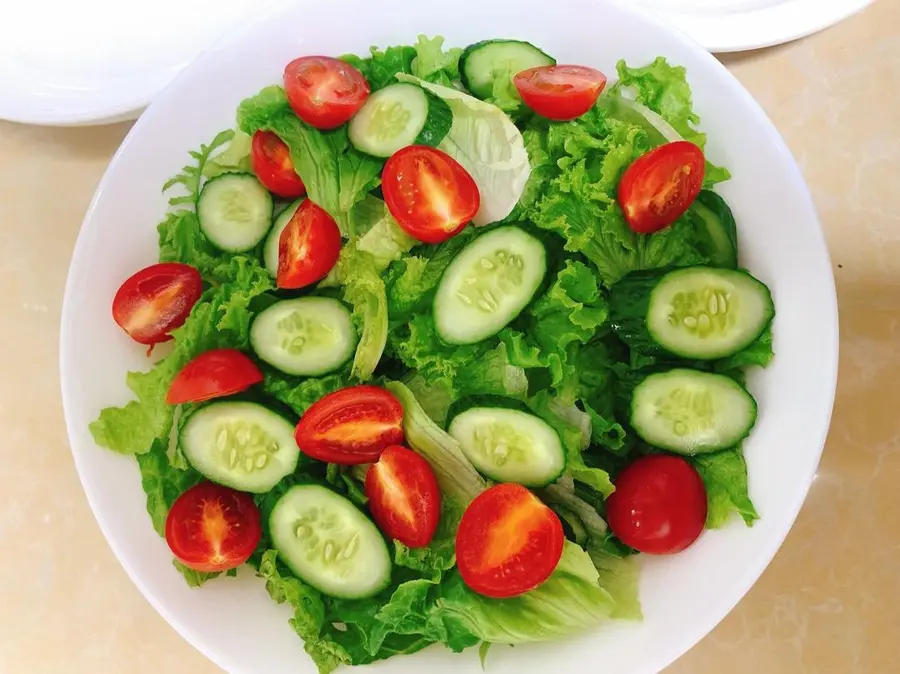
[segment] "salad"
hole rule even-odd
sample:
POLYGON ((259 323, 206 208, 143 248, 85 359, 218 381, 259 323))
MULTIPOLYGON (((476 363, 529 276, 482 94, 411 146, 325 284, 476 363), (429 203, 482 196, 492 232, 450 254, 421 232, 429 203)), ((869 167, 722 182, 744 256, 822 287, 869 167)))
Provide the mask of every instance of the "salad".
POLYGON ((375 49, 367 56, 301 56, 285 66, 282 85, 266 87, 238 104, 236 125, 191 154, 192 162, 162 188, 175 194, 159 227, 159 261, 124 280, 112 302, 113 320, 155 359, 149 371, 127 373, 134 400, 102 410, 90 427, 97 444, 137 459, 152 524, 171 549, 176 570, 194 587, 249 564, 275 601, 293 607, 292 624, 321 673, 442 644, 453 651, 564 638, 612 620, 641 620, 637 561, 641 554, 675 555, 737 514, 750 526, 758 516, 749 497, 742 443, 757 421, 757 404, 744 385, 744 369, 771 361, 774 306, 768 287, 739 266, 736 220, 713 186, 731 176, 707 159, 684 70, 661 58, 639 67, 618 63, 616 83, 588 66, 564 65, 524 40, 488 40, 460 49, 445 49, 443 39, 420 36, 414 45, 375 49))

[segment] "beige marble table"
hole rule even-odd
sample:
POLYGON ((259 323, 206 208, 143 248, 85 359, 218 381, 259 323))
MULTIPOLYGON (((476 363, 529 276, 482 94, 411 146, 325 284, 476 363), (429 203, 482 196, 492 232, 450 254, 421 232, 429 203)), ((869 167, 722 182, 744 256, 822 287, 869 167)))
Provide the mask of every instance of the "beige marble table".
MULTIPOLYGON (((718 628, 670 669, 675 674, 892 674, 900 669, 900 354, 900 2, 880 0, 869 9, 834 28, 791 45, 722 59, 763 105, 792 148, 812 188, 833 255, 841 315, 841 365, 834 420, 817 479, 794 529, 761 580, 718 628)), ((118 564, 97 527, 79 485, 65 435, 58 384, 57 333, 66 270, 78 229, 96 184, 129 125, 87 129, 45 129, 0 123, 0 424, 3 450, 0 474, 0 674, 211 674, 220 671, 178 636, 140 595, 118 564)))

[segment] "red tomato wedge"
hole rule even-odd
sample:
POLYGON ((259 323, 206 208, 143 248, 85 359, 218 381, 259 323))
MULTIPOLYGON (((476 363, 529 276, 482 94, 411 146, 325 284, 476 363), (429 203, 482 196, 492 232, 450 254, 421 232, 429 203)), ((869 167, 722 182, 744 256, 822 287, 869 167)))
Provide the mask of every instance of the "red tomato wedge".
POLYGON ((428 461, 415 452, 403 446, 394 445, 388 447, 382 452, 378 461, 370 467, 366 474, 365 489, 372 515, 382 532, 411 548, 425 547, 431 542, 439 522, 441 506, 440 492, 436 477, 428 461))
POLYGON ((279 259, 276 283, 279 288, 294 289, 305 287, 317 282, 326 276, 338 261, 341 245, 341 234, 336 222, 327 212, 308 199, 301 203, 279 237, 279 259))
POLYGON ((307 56, 293 60, 286 66, 283 79, 285 91, 289 104, 301 120, 318 129, 333 129, 349 121, 362 106, 370 92, 370 87, 361 72, 353 66, 336 58, 321 56, 307 56))
POLYGON ((628 224, 634 232, 646 234, 655 232, 675 222, 692 204, 701 190, 705 173, 705 158, 701 148, 687 141, 673 141, 657 147, 642 155, 627 168, 622 177, 618 189, 618 200, 628 224))
POLYGON ((686 549, 698 538, 704 529, 707 513, 707 494, 703 481, 696 469, 682 457, 661 454, 639 458, 624 469, 614 481, 615 491, 606 501, 607 518, 611 531, 627 545, 647 554, 673 554, 686 549))
POLYGON ((151 345, 169 340, 171 331, 184 324, 194 305, 202 295, 202 280, 198 270, 191 266, 179 263, 159 263, 144 268, 127 279, 118 290, 111 305, 114 321, 136 341, 142 344, 151 345))
POLYGON ((235 394, 263 381, 263 374, 252 360, 239 350, 224 348, 204 352, 186 364, 171 383, 166 399, 167 403, 172 405, 205 401, 211 399, 235 394))
POLYGON ((518 595, 537 587, 552 574, 562 555, 564 536, 562 525, 557 515, 526 488, 514 483, 505 483, 489 488, 474 499, 463 514, 456 537, 457 565, 463 581, 476 592, 489 597, 502 598, 518 595))
POLYGON ((240 566, 249 558, 261 539, 260 514, 251 496, 211 482, 202 482, 181 494, 175 501, 167 516, 165 527, 165 538, 174 556, 186 566, 197 571, 210 572, 223 571, 240 566))
POLYGON ((400 443, 403 439, 402 419, 403 409, 399 401, 387 390, 373 385, 360 385, 342 389, 328 395, 315 402, 301 418, 296 427, 295 440, 301 451, 312 458, 332 463, 347 465, 375 462, 386 447, 400 443))
POLYGON ((306 188, 300 177, 296 172, 291 158, 289 148, 276 134, 266 131, 256 131, 252 137, 251 150, 251 166, 253 171, 264 186, 271 192, 283 198, 290 199, 295 199, 306 193, 306 188))
POLYGON ((603 73, 593 68, 574 65, 553 65, 530 68, 517 74, 514 78, 514 83, 524 103, 537 114, 552 120, 563 121, 574 119, 586 113, 594 104, 606 85, 607 79, 603 73))
POLYGON ((387 207, 402 229, 416 239, 425 243, 440 243, 459 233, 475 216, 480 206, 480 195, 475 181, 462 165, 442 151, 426 146, 408 146, 398 151, 387 160, 382 173, 382 190, 387 207))

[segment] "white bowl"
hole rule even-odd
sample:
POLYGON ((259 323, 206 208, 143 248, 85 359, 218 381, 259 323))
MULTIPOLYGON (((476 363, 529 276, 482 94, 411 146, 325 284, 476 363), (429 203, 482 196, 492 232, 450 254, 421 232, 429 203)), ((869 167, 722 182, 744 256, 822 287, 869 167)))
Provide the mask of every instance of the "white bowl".
MULTIPOLYGON (((188 151, 233 124, 238 101, 280 78, 283 66, 299 54, 365 52, 370 45, 410 43, 418 33, 443 34, 453 46, 504 35, 531 40, 566 62, 581 62, 614 74, 617 58, 641 65, 662 54, 687 68, 712 161, 729 167, 735 178, 720 188, 737 215, 744 264, 773 289, 777 309, 774 364, 751 377, 751 387, 760 404, 759 422, 746 446, 751 494, 762 519, 750 529, 737 522, 721 531, 708 532, 687 552, 671 558, 644 559, 640 591, 646 620, 639 624, 611 622, 599 631, 563 642, 492 650, 488 665, 490 674, 510 674, 522 671, 613 671, 623 674, 659 671, 691 647, 726 615, 765 569, 791 527, 813 478, 828 428, 836 379, 837 319, 833 279, 827 250, 807 188, 784 142, 754 100, 718 62, 696 44, 645 15, 594 0, 569 0, 551 5, 539 0, 457 0, 453 3, 335 0, 279 7, 205 53, 163 92, 138 121, 108 168, 87 215, 73 257, 64 302, 61 339, 62 392, 69 435, 81 480, 100 527, 128 574, 155 608, 189 641, 227 671, 237 674, 266 673, 311 673, 315 671, 288 622, 289 610, 270 601, 261 582, 249 572, 191 591, 172 567, 169 549, 150 527, 135 461, 95 446, 87 428, 102 407, 126 400, 125 370, 147 368, 143 348, 131 342, 110 318, 110 302, 120 282, 134 271, 156 260, 156 229, 166 206, 159 186, 185 163, 188 151)), ((375 672, 481 672, 475 653, 454 656, 439 647, 372 666, 375 672)))

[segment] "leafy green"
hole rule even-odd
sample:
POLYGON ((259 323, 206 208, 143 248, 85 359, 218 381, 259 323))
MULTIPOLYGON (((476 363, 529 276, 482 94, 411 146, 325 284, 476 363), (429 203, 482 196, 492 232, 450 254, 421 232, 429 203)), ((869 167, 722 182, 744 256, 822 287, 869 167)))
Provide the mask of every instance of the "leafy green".
POLYGON ((338 277, 343 281, 343 299, 353 306, 353 318, 360 334, 360 338, 353 361, 351 376, 362 381, 368 380, 372 375, 382 356, 387 339, 388 325, 388 311, 385 285, 380 273, 378 261, 372 254, 360 249, 358 243, 351 242, 342 249, 338 263, 338 277))
POLYGON ((622 557, 610 554, 596 547, 590 546, 588 552, 591 560, 598 573, 599 584, 610 594, 615 603, 610 618, 617 619, 642 620, 642 615, 639 593, 639 576, 640 570, 635 557, 622 557))
POLYGON ((417 244, 416 240, 404 231, 390 214, 384 202, 374 197, 367 197, 367 201, 378 202, 372 207, 378 209, 378 214, 371 227, 358 241, 358 249, 373 256, 377 270, 382 273, 394 261, 399 259, 417 244))
POLYGON ((445 101, 453 113, 453 125, 439 148, 458 161, 470 173, 478 188, 481 200, 479 210, 472 222, 477 226, 498 222, 507 217, 520 199, 529 174, 529 161, 521 132, 504 112, 495 106, 475 98, 452 87, 434 84, 410 75, 399 74, 397 79, 419 85, 445 101))
POLYGON ((403 430, 410 447, 426 458, 434 471, 441 489, 442 494, 465 506, 486 488, 486 483, 467 459, 456 441, 438 426, 434 422, 425 412, 408 388, 399 382, 388 382, 386 386, 399 400, 404 409, 403 430))
POLYGON ((202 169, 202 174, 204 178, 210 179, 229 172, 252 172, 251 161, 250 157, 252 140, 251 136, 239 130, 236 130, 227 147, 207 160, 202 169))
POLYGON ((257 95, 243 100, 238 107, 237 120, 240 130, 250 135, 259 130, 273 131, 288 145, 295 169, 307 187, 309 198, 328 212, 340 223, 344 215, 372 189, 378 186, 382 162, 355 150, 349 143, 346 126, 330 131, 320 131, 302 122, 291 109, 283 89, 275 85, 263 88, 257 95))
POLYGON ((396 82, 396 76, 399 72, 410 74, 414 71, 412 65, 417 56, 416 48, 409 46, 393 46, 383 50, 373 46, 370 50, 369 58, 362 58, 351 54, 340 56, 341 59, 359 69, 366 78, 372 91, 376 91, 396 82))
POLYGON ((411 74, 419 79, 449 87, 460 78, 458 63, 463 50, 459 48, 452 48, 447 51, 443 50, 444 37, 438 36, 430 39, 423 35, 419 35, 415 45, 416 57, 413 62, 411 74))
POLYGON ((442 499, 441 508, 441 516, 438 528, 432 541, 428 546, 412 549, 397 541, 394 542, 395 550, 394 561, 397 565, 417 571, 425 578, 434 582, 439 582, 444 574, 455 566, 455 537, 464 508, 453 499, 444 495, 442 499))
POLYGON ((302 416, 315 401, 350 384, 349 372, 339 372, 330 374, 317 378, 309 378, 301 380, 272 370, 264 370, 263 389, 266 393, 292 409, 298 416, 302 416))
POLYGON ((89 426, 96 443, 123 454, 140 454, 150 451, 154 441, 158 439, 165 441, 167 446, 176 408, 165 403, 165 397, 172 380, 185 364, 195 356, 206 350, 223 347, 246 348, 249 343, 249 326, 252 315, 249 306, 252 299, 273 288, 271 279, 258 263, 241 256, 234 256, 224 264, 221 273, 231 280, 207 291, 196 304, 184 325, 172 332, 174 345, 170 354, 158 362, 147 372, 128 372, 125 382, 138 399, 129 402, 123 407, 109 407, 101 410, 99 418, 89 426))
POLYGON ((201 144, 199 151, 190 151, 189 154, 196 164, 190 164, 183 167, 181 172, 166 182, 161 191, 166 192, 177 185, 181 185, 186 194, 169 198, 169 205, 174 206, 188 204, 192 206, 196 204, 200 191, 206 164, 213 152, 231 141, 235 134, 234 130, 228 129, 217 134, 209 144, 201 144))
POLYGON ((707 491, 708 509, 706 527, 711 528, 720 528, 729 520, 732 513, 737 512, 748 526, 760 517, 749 498, 747 468, 743 453, 739 447, 720 452, 692 457, 692 461, 703 479, 707 491))

